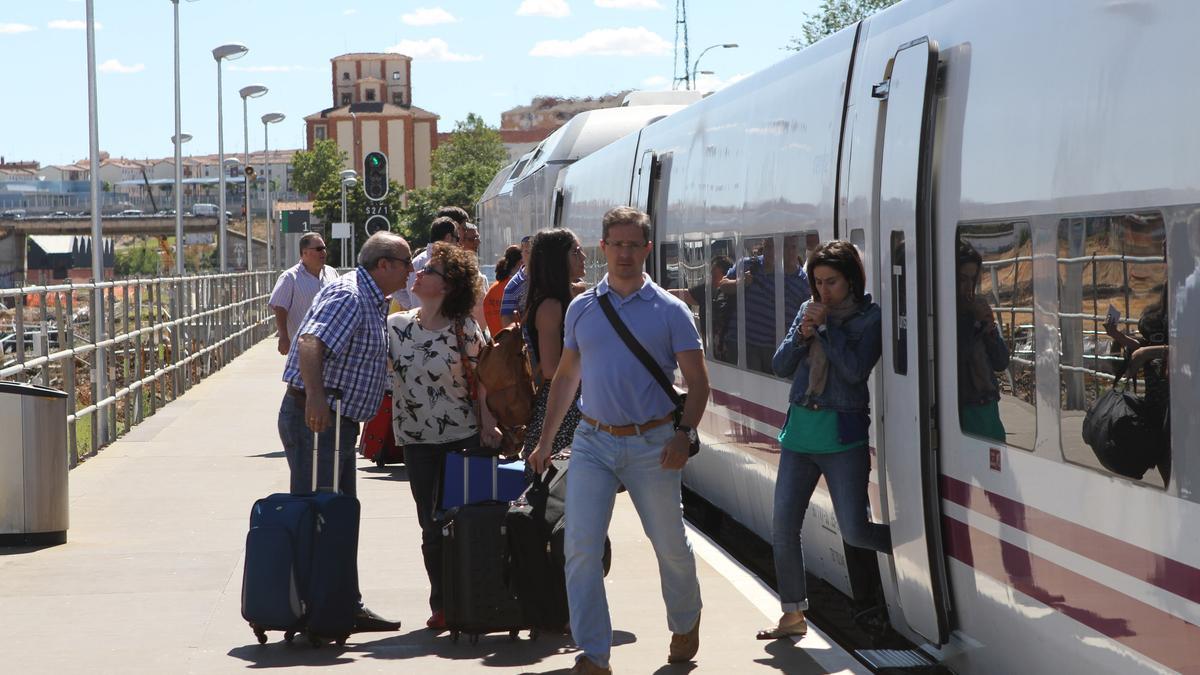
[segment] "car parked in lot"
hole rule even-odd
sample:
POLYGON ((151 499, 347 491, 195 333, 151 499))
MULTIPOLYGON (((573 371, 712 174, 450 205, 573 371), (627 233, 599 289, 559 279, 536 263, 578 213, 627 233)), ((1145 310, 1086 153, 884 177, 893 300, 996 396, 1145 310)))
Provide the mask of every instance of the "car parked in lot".
POLYGON ((139 217, 144 215, 143 211, 136 209, 125 209, 118 213, 116 217, 139 217))

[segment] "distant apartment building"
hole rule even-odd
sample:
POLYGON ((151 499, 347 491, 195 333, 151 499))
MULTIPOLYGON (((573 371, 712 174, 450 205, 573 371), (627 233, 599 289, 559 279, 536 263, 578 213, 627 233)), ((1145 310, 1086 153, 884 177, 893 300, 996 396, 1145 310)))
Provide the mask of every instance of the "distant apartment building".
POLYGON ((332 107, 306 117, 307 146, 310 150, 318 140, 331 139, 347 154, 347 166, 361 173, 364 155, 379 150, 388 156, 390 178, 406 188, 425 187, 431 185, 431 153, 436 144, 438 115, 412 105, 411 58, 402 54, 380 53, 351 53, 331 58, 332 107))
POLYGON ((516 107, 501 113, 501 130, 547 130, 547 135, 563 125, 578 113, 601 108, 619 107, 629 91, 595 97, 567 98, 548 96, 535 97, 530 104, 516 107))

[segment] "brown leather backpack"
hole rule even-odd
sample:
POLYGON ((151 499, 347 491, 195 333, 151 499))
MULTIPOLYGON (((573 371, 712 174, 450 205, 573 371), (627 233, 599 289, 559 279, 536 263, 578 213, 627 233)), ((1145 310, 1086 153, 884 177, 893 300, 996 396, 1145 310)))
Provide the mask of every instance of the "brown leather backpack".
POLYGON ((531 418, 535 394, 531 365, 519 324, 514 324, 497 332, 492 342, 482 347, 476 372, 479 381, 487 389, 486 403, 496 418, 499 426, 505 437, 505 445, 514 444, 518 449, 525 439, 525 429, 531 418))

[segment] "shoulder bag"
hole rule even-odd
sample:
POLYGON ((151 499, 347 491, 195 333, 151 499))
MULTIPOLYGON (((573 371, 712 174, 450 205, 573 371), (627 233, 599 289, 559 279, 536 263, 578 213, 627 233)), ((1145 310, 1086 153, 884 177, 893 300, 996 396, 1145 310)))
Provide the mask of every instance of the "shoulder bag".
MULTIPOLYGON (((680 423, 687 394, 676 389, 659 366, 636 338, 617 314, 606 293, 598 296, 598 301, 605 315, 627 347, 652 376, 675 405, 674 416, 674 422, 677 427, 680 423)), ((700 448, 698 440, 689 444, 689 457, 697 454, 700 448)))

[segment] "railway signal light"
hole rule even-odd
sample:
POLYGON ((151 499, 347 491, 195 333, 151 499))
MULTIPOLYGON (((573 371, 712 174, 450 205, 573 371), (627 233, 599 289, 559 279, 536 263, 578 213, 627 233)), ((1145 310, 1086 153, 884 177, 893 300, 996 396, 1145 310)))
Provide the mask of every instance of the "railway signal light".
POLYGON ((387 195, 389 190, 388 175, 388 161, 386 155, 380 152, 370 152, 364 159, 363 184, 364 192, 368 199, 375 201, 383 200, 387 195))

